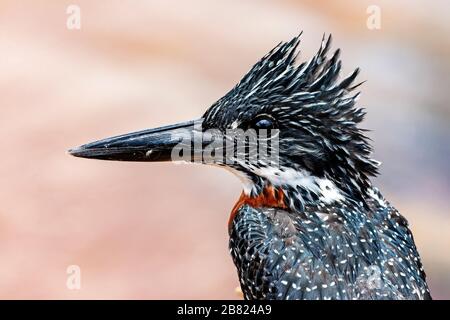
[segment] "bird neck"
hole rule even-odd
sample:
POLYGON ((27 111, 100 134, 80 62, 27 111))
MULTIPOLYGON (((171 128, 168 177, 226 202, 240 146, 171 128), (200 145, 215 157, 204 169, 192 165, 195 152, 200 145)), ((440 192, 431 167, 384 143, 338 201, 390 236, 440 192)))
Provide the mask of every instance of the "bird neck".
POLYGON ((305 205, 313 205, 322 203, 327 205, 345 201, 348 197, 350 193, 343 189, 340 184, 336 182, 332 179, 324 176, 320 177, 316 176, 305 170, 297 170, 290 168, 266 168, 256 169, 254 173, 245 175, 246 179, 242 179, 244 188, 243 193, 249 198, 254 198, 259 199, 266 194, 271 194, 268 190, 274 190, 282 193, 287 206, 302 212, 305 205))
POLYGON ((272 179, 272 181, 259 177, 259 179, 253 179, 251 188, 248 181, 244 185, 244 189, 240 197, 233 208, 230 216, 228 225, 230 231, 232 223, 240 208, 247 205, 253 208, 275 208, 293 212, 304 212, 306 207, 310 207, 327 206, 332 205, 337 207, 345 205, 350 201, 345 193, 336 186, 331 180, 312 176, 308 176, 303 173, 296 176, 289 173, 291 179, 287 180, 282 180, 282 175, 278 175, 278 180, 272 179))
POLYGON ((231 231, 232 223, 239 210, 242 206, 247 205, 254 208, 259 208, 266 207, 271 208, 288 209, 287 202, 285 198, 285 194, 281 188, 277 188, 271 185, 267 185, 262 189, 260 193, 256 195, 252 195, 248 194, 244 191, 242 192, 240 197, 234 206, 231 212, 228 224, 229 229, 231 231))

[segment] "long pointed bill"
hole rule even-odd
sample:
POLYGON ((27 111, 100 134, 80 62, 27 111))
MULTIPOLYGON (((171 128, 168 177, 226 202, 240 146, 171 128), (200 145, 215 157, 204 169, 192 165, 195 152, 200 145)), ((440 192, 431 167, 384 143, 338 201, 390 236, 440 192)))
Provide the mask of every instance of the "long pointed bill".
POLYGON ((202 151, 205 145, 211 143, 211 137, 203 133, 201 129, 202 119, 197 120, 126 134, 105 139, 83 145, 74 149, 69 150, 70 154, 77 157, 106 160, 125 161, 184 161, 191 162, 202 161, 202 151))

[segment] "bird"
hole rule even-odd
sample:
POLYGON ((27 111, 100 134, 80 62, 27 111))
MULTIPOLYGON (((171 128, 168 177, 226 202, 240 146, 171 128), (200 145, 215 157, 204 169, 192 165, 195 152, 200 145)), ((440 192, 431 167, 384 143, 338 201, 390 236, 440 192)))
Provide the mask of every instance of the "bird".
POLYGON ((379 174, 380 163, 371 157, 373 150, 365 129, 359 126, 366 114, 365 109, 356 105, 361 92, 356 90, 363 82, 355 83, 359 68, 345 77, 341 76, 340 48, 329 54, 333 37, 324 35, 317 51, 309 60, 298 63, 301 33, 288 41, 282 41, 259 60, 229 92, 209 107, 200 119, 153 129, 144 130, 95 141, 70 150, 70 155, 85 158, 120 161, 176 161, 197 162, 218 166, 233 172, 243 182, 242 194, 232 209, 228 224, 229 250, 237 271, 243 297, 248 300, 392 300, 431 299, 424 269, 407 220, 387 201, 370 179, 379 174), (249 143, 243 148, 227 148, 225 143, 239 140, 230 134, 233 130, 256 132, 256 139, 244 138, 249 143), (265 143, 276 156, 276 161, 268 161, 267 157, 249 157, 250 149, 257 149, 265 143), (214 143, 217 157, 207 150, 214 143))

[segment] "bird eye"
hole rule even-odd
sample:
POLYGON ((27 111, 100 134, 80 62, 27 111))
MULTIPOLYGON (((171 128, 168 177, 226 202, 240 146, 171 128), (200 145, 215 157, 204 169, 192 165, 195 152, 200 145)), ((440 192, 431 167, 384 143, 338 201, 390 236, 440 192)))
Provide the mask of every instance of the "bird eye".
POLYGON ((260 116, 254 120, 254 129, 274 129, 275 127, 275 119, 272 118, 268 116, 260 116))
POLYGON ((258 129, 268 129, 272 127, 273 125, 272 121, 268 119, 261 119, 256 122, 255 125, 258 129))

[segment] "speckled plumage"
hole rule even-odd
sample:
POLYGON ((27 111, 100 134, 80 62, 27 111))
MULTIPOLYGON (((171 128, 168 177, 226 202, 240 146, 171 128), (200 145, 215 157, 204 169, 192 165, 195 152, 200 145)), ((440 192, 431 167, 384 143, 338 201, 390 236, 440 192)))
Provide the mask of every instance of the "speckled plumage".
POLYGON ((229 228, 230 236, 230 251, 237 269, 245 299, 431 299, 421 262, 406 220, 383 197, 371 184, 370 177, 377 174, 379 163, 370 157, 371 147, 363 131, 357 125, 365 115, 363 109, 354 107, 358 94, 350 95, 358 70, 343 80, 338 81, 341 66, 338 49, 330 58, 326 58, 332 38, 324 39, 318 53, 308 62, 295 66, 299 36, 290 41, 280 44, 255 65, 237 86, 210 108, 204 115, 204 127, 228 128, 232 126, 247 129, 253 118, 265 113, 275 120, 280 131, 280 167, 274 169, 263 163, 238 163, 229 166, 245 181, 246 189, 232 215, 229 228), (263 200, 268 188, 274 189, 282 197, 282 206, 263 200))
POLYGON ((246 205, 241 207, 232 224, 230 236, 230 251, 237 268, 242 290, 246 299, 425 299, 430 297, 425 280, 425 276, 415 244, 407 222, 398 211, 383 199, 381 203, 373 199, 368 199, 366 207, 354 204, 328 205, 308 205, 303 212, 271 208, 253 208, 246 205))

